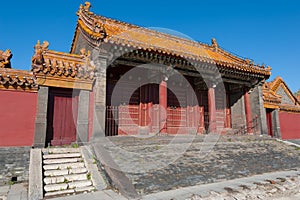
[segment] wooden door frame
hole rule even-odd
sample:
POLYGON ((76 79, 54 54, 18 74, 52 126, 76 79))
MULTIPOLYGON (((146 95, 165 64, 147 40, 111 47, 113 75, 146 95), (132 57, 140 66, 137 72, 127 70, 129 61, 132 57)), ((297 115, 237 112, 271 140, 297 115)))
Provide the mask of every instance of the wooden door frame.
MULTIPOLYGON (((76 106, 77 108, 74 108, 72 103, 72 113, 76 112, 75 113, 75 117, 76 119, 73 118, 74 122, 75 133, 75 137, 74 142, 76 142, 77 138, 77 121, 78 103, 78 90, 69 89, 61 88, 49 88, 48 100, 47 119, 47 127, 45 145, 48 146, 50 142, 51 143, 54 138, 53 132, 54 114, 54 108, 55 104, 54 100, 55 96, 62 96, 68 98, 75 98, 77 102, 76 106)), ((61 143, 63 141, 62 139, 61 143)))

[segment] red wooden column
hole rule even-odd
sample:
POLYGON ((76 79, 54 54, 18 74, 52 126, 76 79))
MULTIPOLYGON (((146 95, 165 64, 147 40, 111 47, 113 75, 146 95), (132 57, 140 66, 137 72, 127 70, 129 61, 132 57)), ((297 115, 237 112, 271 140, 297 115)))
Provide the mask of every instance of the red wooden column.
POLYGON ((215 96, 215 88, 213 87, 209 87, 208 90, 208 104, 209 120, 209 131, 212 132, 216 132, 216 113, 215 96))
POLYGON ((167 82, 163 80, 162 80, 159 86, 159 96, 160 114, 160 124, 159 122, 160 129, 160 133, 167 133, 167 127, 166 123, 167 115, 167 82))
POLYGON ((250 96, 248 92, 249 91, 245 91, 244 98, 245 108, 246 120, 247 132, 251 134, 253 134, 252 123, 252 116, 250 102, 250 96))

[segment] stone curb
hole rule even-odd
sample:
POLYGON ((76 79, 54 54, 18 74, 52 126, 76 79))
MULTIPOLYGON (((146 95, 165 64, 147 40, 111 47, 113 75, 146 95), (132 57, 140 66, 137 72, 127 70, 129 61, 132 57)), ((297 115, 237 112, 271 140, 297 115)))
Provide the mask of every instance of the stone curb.
POLYGON ((285 143, 286 144, 290 146, 294 146, 300 148, 300 145, 287 141, 276 138, 276 141, 285 143))
POLYGON ((299 170, 295 170, 293 171, 284 171, 268 173, 263 174, 259 175, 231 180, 209 184, 199 185, 188 187, 181 188, 173 190, 160 192, 147 195, 142 198, 142 199, 147 200, 167 200, 171 199, 182 200, 186 199, 194 195, 207 196, 212 192, 224 192, 227 190, 224 188, 236 188, 242 186, 240 185, 245 185, 250 186, 256 183, 265 182, 268 180, 283 178, 291 176, 297 176, 300 172, 299 170))
POLYGON ((29 180, 28 197, 29 200, 34 200, 43 199, 43 189, 42 170, 42 156, 41 149, 31 149, 30 156, 29 176, 29 180))

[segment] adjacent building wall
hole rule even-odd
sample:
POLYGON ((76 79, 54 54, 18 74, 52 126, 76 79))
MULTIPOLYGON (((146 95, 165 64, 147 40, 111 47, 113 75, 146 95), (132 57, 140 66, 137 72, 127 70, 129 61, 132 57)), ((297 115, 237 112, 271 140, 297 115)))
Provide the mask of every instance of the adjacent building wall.
POLYGON ((34 131, 37 101, 37 93, 33 92, 14 91, 6 90, 0 90, 0 126, 0 146, 33 146, 34 131))
POLYGON ((282 139, 299 139, 300 137, 300 113, 293 113, 282 111, 279 112, 279 117, 281 133, 282 139))

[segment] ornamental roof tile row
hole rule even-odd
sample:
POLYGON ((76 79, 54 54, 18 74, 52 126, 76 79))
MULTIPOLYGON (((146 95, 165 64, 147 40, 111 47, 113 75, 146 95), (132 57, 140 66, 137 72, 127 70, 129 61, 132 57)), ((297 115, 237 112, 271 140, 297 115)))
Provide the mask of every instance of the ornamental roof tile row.
POLYGON ((88 79, 93 80, 95 75, 95 66, 92 65, 89 59, 90 55, 90 51, 86 52, 84 48, 81 51, 81 55, 65 53, 55 51, 51 50, 48 50, 48 42, 44 41, 45 42, 41 45, 39 41, 35 47, 35 54, 32 58, 32 71, 36 73, 42 73, 46 75, 57 76, 61 76, 73 78, 84 79, 88 79))
POLYGON ((32 72, 27 71, 23 70, 16 70, 11 68, 11 64, 10 61, 13 55, 12 54, 10 50, 8 50, 4 51, 0 50, 0 89, 16 90, 27 91, 33 91, 33 92, 37 91, 37 87, 36 80, 32 72))
POLYGON ((3 89, 31 90, 36 91, 37 89, 36 79, 34 77, 33 73, 28 71, 22 70, 17 70, 9 68, 0 68, 0 88, 3 89))
POLYGON ((41 45, 39 40, 35 47, 35 53, 32 59, 32 70, 37 77, 39 86, 40 85, 70 88, 76 88, 77 85, 81 89, 91 89, 95 76, 95 67, 90 61, 90 52, 85 50, 81 48, 80 55, 67 53, 64 53, 51 50, 48 50, 49 43, 45 40, 41 45), (83 83, 86 86, 82 86, 83 83))
POLYGON ((90 3, 86 3, 85 6, 81 5, 78 12, 78 21, 76 30, 71 49, 71 52, 74 52, 79 32, 82 31, 92 39, 97 41, 114 44, 133 49, 139 49, 147 51, 154 51, 160 53, 185 59, 191 62, 205 62, 233 69, 252 73, 261 74, 267 77, 271 74, 270 67, 256 65, 248 59, 242 59, 227 52, 219 47, 219 46, 215 39, 212 39, 212 44, 210 45, 205 44, 159 32, 108 18, 97 15, 90 11, 90 3))

